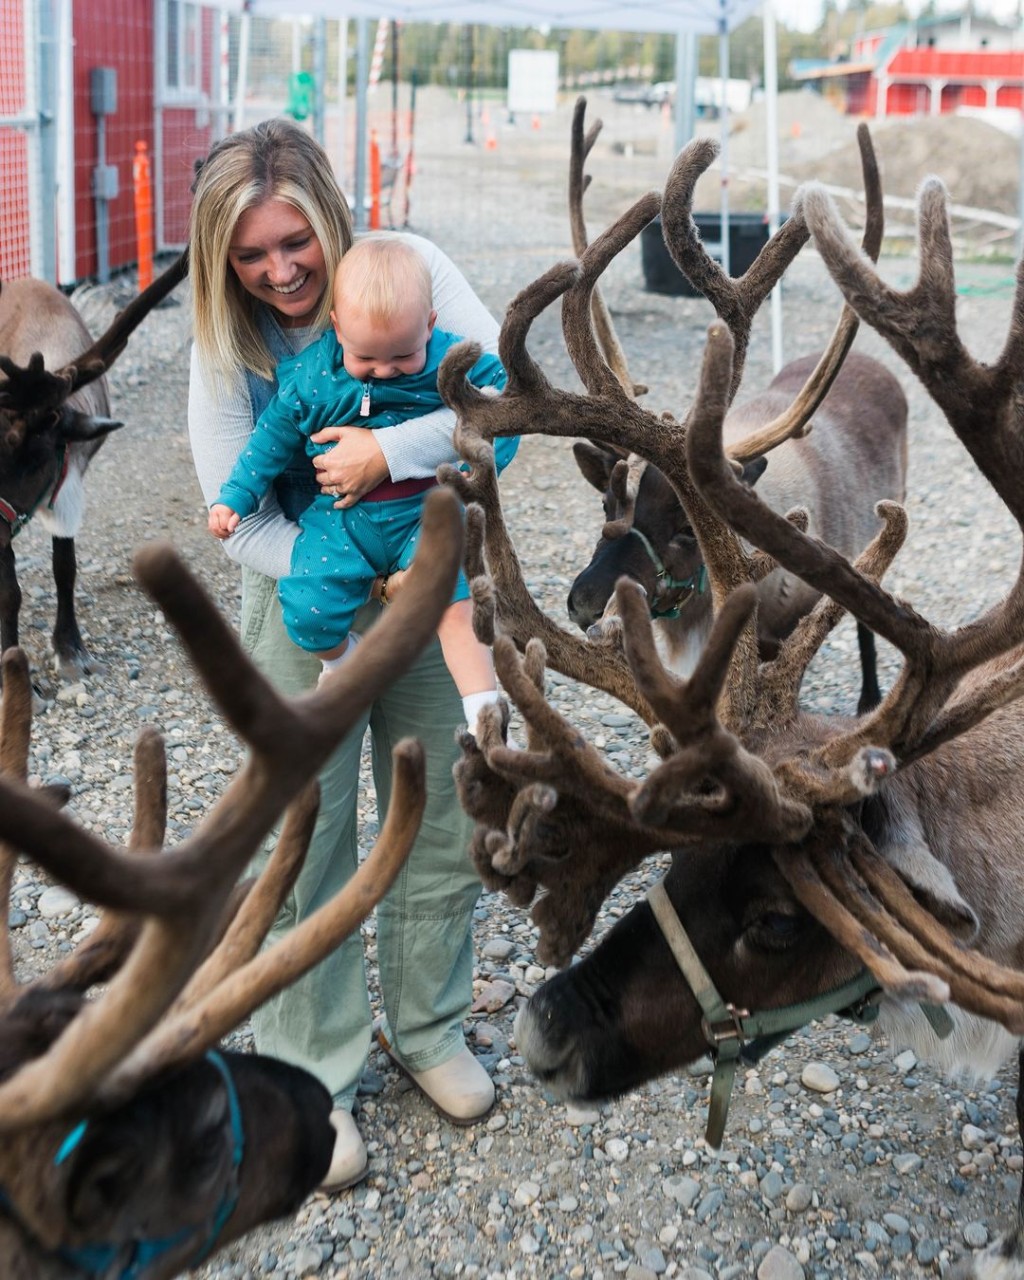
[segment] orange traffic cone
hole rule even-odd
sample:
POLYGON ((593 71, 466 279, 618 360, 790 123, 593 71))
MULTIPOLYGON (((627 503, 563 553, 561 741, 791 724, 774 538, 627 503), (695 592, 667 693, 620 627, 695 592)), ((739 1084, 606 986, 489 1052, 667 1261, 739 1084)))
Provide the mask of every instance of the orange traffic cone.
POLYGON ((531 125, 532 129, 537 130, 541 129, 541 123, 539 115, 532 115, 531 125))
POLYGON ((494 151, 498 149, 498 144, 497 139, 493 131, 488 131, 485 140, 485 149, 487 150, 494 151))

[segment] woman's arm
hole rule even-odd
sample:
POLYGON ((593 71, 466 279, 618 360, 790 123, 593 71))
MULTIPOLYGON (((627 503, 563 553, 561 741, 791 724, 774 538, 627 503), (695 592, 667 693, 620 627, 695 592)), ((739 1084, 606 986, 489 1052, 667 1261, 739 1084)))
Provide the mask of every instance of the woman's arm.
MULTIPOLYGON (((389 475, 392 480, 431 477, 441 463, 457 460, 451 443, 456 419, 452 410, 444 408, 381 430, 370 430, 375 451, 368 440, 364 441, 368 478, 371 456, 379 454, 387 468, 387 475, 378 475, 375 484, 389 475)), ((439 327, 480 343, 485 351, 496 354, 499 327, 455 265, 437 246, 422 237, 412 235, 407 238, 424 257, 431 271, 434 303, 439 327)), ((326 460, 317 470, 321 483, 336 484, 346 492, 353 491, 352 473, 334 473, 331 462, 326 460)), ((335 436, 330 428, 312 438, 328 449, 335 436)))
MULTIPOLYGON (((249 442, 253 427, 249 398, 244 379, 240 376, 232 382, 207 373, 194 347, 191 354, 188 412, 189 437, 197 476, 207 507, 215 502, 236 461, 249 442)), ((238 563, 275 578, 280 578, 290 571, 291 551, 298 530, 295 524, 286 519, 271 491, 254 514, 243 521, 224 546, 229 556, 238 563)))

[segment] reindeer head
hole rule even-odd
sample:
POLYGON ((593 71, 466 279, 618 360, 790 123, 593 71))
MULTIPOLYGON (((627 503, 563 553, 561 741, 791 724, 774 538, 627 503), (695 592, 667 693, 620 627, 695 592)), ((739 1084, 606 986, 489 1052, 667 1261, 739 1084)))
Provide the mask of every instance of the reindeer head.
MULTIPOLYGON (((896 503, 878 504, 884 528, 854 564, 805 534, 802 514, 775 515, 737 474, 734 458, 763 452, 748 439, 729 457, 723 446, 723 419, 735 393, 751 312, 809 232, 852 309, 888 339, 923 383, 1018 522, 1024 517, 1019 450, 1024 349, 1024 266, 1020 270, 1011 334, 996 364, 984 365, 968 356, 956 333, 951 249, 942 187, 926 183, 920 201, 921 280, 904 295, 890 289, 847 235, 825 194, 808 188, 782 230, 742 280, 731 281, 697 249, 688 206, 703 147, 693 143, 678 159, 661 206, 666 239, 689 278, 701 284, 723 319, 710 327, 695 401, 684 423, 640 412, 601 358, 590 321, 593 285, 610 258, 634 236, 651 208, 647 197, 583 252, 580 262, 554 269, 515 299, 502 334, 509 383, 503 396, 485 404, 457 379, 454 355, 443 390, 463 421, 487 436, 534 430, 587 439, 658 465, 686 510, 707 566, 715 615, 707 646, 689 680, 666 672, 654 648, 647 600, 634 583, 617 585, 618 638, 636 689, 628 704, 644 710, 661 761, 642 782, 619 775, 543 697, 545 662, 569 674, 563 637, 551 625, 530 639, 530 618, 507 606, 508 535, 490 531, 493 498, 479 449, 461 492, 487 509, 486 554, 496 585, 474 582, 474 599, 497 614, 478 628, 494 630, 497 673, 528 725, 527 751, 508 751, 495 720, 461 775, 473 778, 476 814, 487 812, 485 768, 495 776, 489 800, 506 806, 507 818, 477 833, 476 849, 485 873, 534 906, 541 958, 563 963, 584 939, 608 887, 655 849, 672 851, 673 867, 651 904, 636 907, 585 960, 544 986, 519 1019, 519 1042, 532 1068, 559 1092, 588 1098, 618 1093, 711 1049, 736 1065, 738 1046, 768 1043, 822 1009, 804 999, 830 996, 832 1009, 860 1006, 870 987, 901 1001, 956 1004, 1022 1033, 1024 979, 954 883, 955 837, 939 840, 920 796, 928 769, 937 805, 972 759, 958 754, 959 738, 994 714, 989 737, 1003 773, 1019 781, 1024 749, 1019 710, 999 712, 1024 691, 1024 577, 986 617, 950 633, 940 631, 878 585, 905 538, 906 516, 896 503), (799 686, 812 656, 847 610, 905 655, 901 677, 878 708, 853 720, 809 717, 799 706, 799 686), (824 594, 770 662, 758 664, 751 626, 757 574, 776 562, 824 594), (588 393, 581 397, 553 390, 526 355, 524 318, 561 295, 566 344, 588 393), (779 1007, 796 1002, 800 1019, 787 1022, 779 1007)), ((968 783, 993 797, 992 761, 975 758, 968 783)), ((882 236, 877 182, 865 239, 875 252, 882 236)), ((601 650, 592 644, 584 681, 604 687, 601 650)), ((1003 852, 1012 859, 1019 825, 1005 817, 1003 852)), ((857 322, 847 311, 836 350, 843 354, 857 322)))
POLYGON ((0 1272, 56 1278, 87 1249, 124 1267, 138 1262, 140 1280, 163 1280, 263 1220, 289 1212, 320 1180, 333 1150, 329 1095, 307 1072, 252 1056, 210 1055, 210 1048, 255 1007, 305 972, 358 926, 398 873, 419 828, 425 796, 422 748, 409 740, 395 747, 395 791, 377 845, 341 894, 289 935, 286 948, 259 949, 302 864, 318 808, 316 773, 368 704, 430 642, 455 582, 461 542, 459 504, 439 492, 425 506, 421 553, 400 599, 388 611, 366 656, 312 694, 285 700, 254 669, 213 604, 167 546, 151 546, 136 556, 136 576, 177 631, 226 718, 248 747, 246 764, 191 837, 165 850, 166 768, 162 738, 153 730, 141 734, 135 753, 136 813, 128 850, 112 848, 60 813, 53 796, 26 787, 31 696, 27 664, 19 649, 4 654, 4 695, 0 710, 0 906, 6 918, 16 856, 25 853, 58 880, 105 909, 99 927, 67 958, 26 988, 17 983, 7 931, 0 935, 0 1183, 6 1211, 0 1217, 0 1272), (237 883, 244 867, 284 809, 288 809, 276 848, 258 881, 237 883), (102 980, 108 984, 100 997, 83 1002, 77 995, 102 980))
MULTIPOLYGON (((706 573, 697 537, 673 488, 662 472, 638 457, 625 460, 597 443, 582 441, 573 445, 574 456, 584 477, 602 493, 605 519, 600 538, 589 564, 574 579, 567 600, 567 614, 585 633, 601 620, 613 603, 615 582, 623 575, 640 584, 647 596, 652 618, 687 616, 696 625, 701 615, 710 609, 701 609, 706 586, 706 573)), ((747 484, 755 484, 768 465, 768 459, 760 455, 743 464, 740 477, 747 484)))
POLYGON ((23 314, 28 302, 21 302, 22 314, 18 312, 18 302, 11 299, 21 281, 0 291, 0 445, 0 514, 10 531, 16 531, 60 485, 68 445, 96 442, 123 424, 71 401, 78 392, 102 378, 144 316, 183 279, 189 266, 186 253, 125 308, 102 336, 71 363, 57 370, 46 370, 41 353, 33 351, 22 366, 10 354, 23 348, 26 333, 41 322, 39 317, 23 314))

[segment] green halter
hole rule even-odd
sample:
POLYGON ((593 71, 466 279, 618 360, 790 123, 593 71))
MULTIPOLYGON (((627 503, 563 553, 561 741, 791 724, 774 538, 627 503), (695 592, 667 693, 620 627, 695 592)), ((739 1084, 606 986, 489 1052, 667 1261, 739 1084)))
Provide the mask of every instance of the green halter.
MULTIPOLYGON (((880 999, 884 993, 874 976, 866 970, 842 985, 805 1001, 774 1009, 752 1013, 725 1002, 697 954, 669 898, 662 879, 647 894, 648 903, 682 973, 702 1009, 701 1029, 714 1056, 715 1065, 705 1137, 709 1147, 721 1147, 734 1080, 740 1062, 752 1066, 794 1031, 825 1014, 836 1013, 865 1025, 878 1017, 880 999)), ((951 1017, 944 1007, 922 1003, 921 1009, 939 1038, 946 1038, 954 1028, 951 1017)))
POLYGON ((652 618, 679 618, 680 608, 693 593, 702 594, 706 587, 707 576, 705 564, 701 563, 696 572, 690 577, 684 580, 675 579, 664 564, 650 541, 644 533, 634 526, 630 526, 628 531, 639 538, 654 568, 656 579, 659 586, 651 603, 650 614, 652 618), (670 609, 662 610, 657 609, 657 599, 661 591, 683 590, 690 593, 670 609))

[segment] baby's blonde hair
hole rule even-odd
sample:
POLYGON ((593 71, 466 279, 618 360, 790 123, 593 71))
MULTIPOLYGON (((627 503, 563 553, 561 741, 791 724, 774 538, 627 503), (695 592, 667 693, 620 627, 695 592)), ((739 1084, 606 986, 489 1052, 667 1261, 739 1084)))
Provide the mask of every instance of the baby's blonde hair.
POLYGON ((378 233, 358 240, 342 258, 334 277, 334 309, 342 317, 347 306, 362 313, 374 324, 388 324, 414 307, 422 307, 425 314, 432 309, 432 282, 430 270, 422 255, 406 240, 398 234, 378 233))

